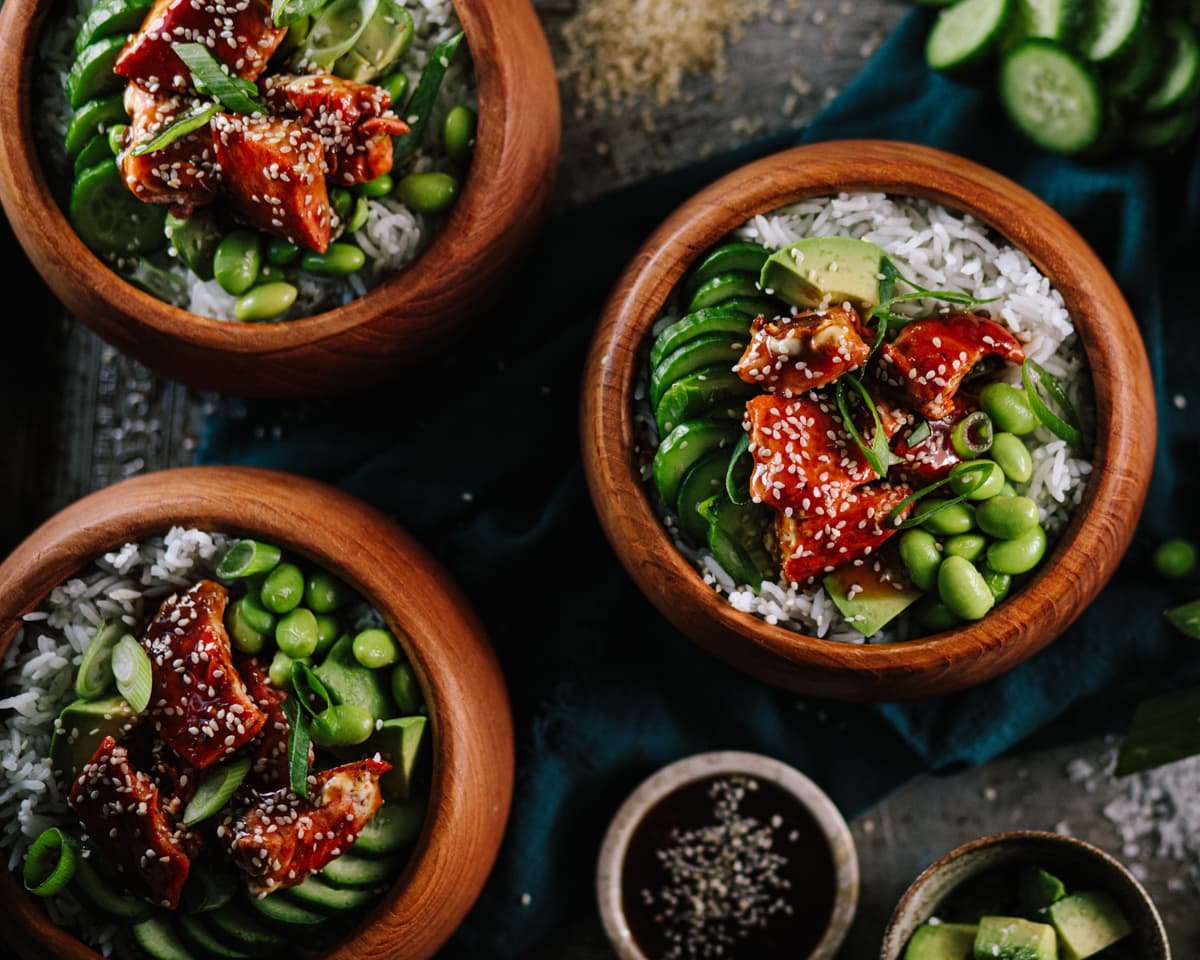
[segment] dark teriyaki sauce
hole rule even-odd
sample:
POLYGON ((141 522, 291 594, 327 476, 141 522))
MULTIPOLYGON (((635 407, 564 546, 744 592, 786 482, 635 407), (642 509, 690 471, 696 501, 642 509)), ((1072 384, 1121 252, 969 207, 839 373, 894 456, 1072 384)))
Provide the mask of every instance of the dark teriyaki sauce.
POLYGON ((637 945, 650 960, 690 960, 694 958, 723 958, 727 960, 802 960, 818 944, 830 922, 836 891, 836 872, 830 848, 817 822, 798 799, 774 783, 747 775, 720 775, 686 783, 652 806, 633 832, 622 866, 622 910, 637 945))

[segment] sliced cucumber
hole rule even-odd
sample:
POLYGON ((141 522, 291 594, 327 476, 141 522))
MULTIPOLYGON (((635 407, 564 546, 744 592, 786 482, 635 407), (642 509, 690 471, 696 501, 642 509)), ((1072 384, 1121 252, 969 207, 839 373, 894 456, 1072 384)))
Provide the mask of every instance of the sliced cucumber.
POLYGON ((89 140, 87 144, 74 159, 74 174, 77 178, 83 171, 113 156, 106 134, 97 134, 89 140))
POLYGON ((677 380, 667 389, 655 410, 655 414, 660 437, 666 437, 678 424, 703 416, 712 416, 719 419, 740 419, 745 405, 739 400, 753 395, 758 388, 744 382, 726 366, 719 365, 700 369, 677 380), (730 418, 712 411, 723 406, 732 410, 730 418))
POLYGON ((1165 41, 1158 25, 1152 23, 1139 32, 1133 44, 1121 55, 1105 64, 1105 75, 1108 92, 1112 98, 1122 101, 1140 99, 1159 75, 1162 65, 1162 47, 1165 41))
POLYGON ((206 863, 193 863, 183 891, 182 904, 184 911, 194 914, 208 912, 222 908, 233 900, 240 886, 238 875, 233 871, 220 870, 206 863))
POLYGON ((735 297, 722 302, 719 306, 724 310, 740 312, 751 320, 761 315, 774 316, 780 313, 780 302, 760 296, 758 297, 735 297))
POLYGON ((735 272, 748 272, 758 276, 771 251, 759 244, 750 242, 732 242, 718 246, 703 258, 694 268, 687 281, 687 290, 693 294, 701 285, 722 273, 735 272))
POLYGON ((220 937, 213 933, 203 915, 194 916, 181 913, 175 916, 175 924, 184 941, 201 955, 232 960, 246 960, 253 955, 226 944, 220 937))
POLYGON ((109 37, 92 42, 80 53, 70 69, 66 82, 66 89, 71 106, 76 109, 88 101, 111 93, 122 88, 126 80, 114 73, 114 65, 125 43, 125 37, 109 37))
POLYGON ((330 915, 364 906, 377 896, 377 891, 368 889, 344 888, 335 887, 325 882, 316 876, 310 876, 300 884, 286 889, 274 895, 282 897, 291 902, 330 915))
POLYGON ((84 170, 73 186, 69 206, 69 219, 79 236, 89 248, 102 255, 139 254, 152 252, 164 246, 166 241, 163 231, 165 208, 140 202, 123 183, 115 157, 84 170))
POLYGON ((354 854, 372 858, 390 857, 414 841, 419 835, 425 812, 425 798, 415 798, 408 801, 393 801, 385 803, 366 824, 352 848, 354 854))
POLYGON ((1009 48, 1026 39, 1040 37, 1058 41, 1069 47, 1078 33, 1083 14, 1084 0, 1013 0, 1013 7, 1003 42, 1005 47, 1009 48))
POLYGON ((77 896, 105 916, 132 923, 146 919, 154 913, 154 907, 146 901, 121 892, 114 881, 100 874, 92 864, 89 857, 79 857, 76 861, 76 868, 71 887, 77 896))
POLYGON ((1143 27, 1148 0, 1087 0, 1084 22, 1078 46, 1083 55, 1092 62, 1106 62, 1126 51, 1134 42, 1139 32, 1143 27))
POLYGON ((247 908, 235 901, 218 910, 206 914, 212 928, 225 942, 238 944, 257 954, 264 950, 269 951, 286 943, 286 935, 275 930, 247 908))
POLYGON ((122 95, 117 94, 107 98, 90 101, 77 109, 69 124, 65 137, 65 149, 68 157, 72 159, 79 153, 96 134, 106 132, 113 124, 128 122, 128 115, 124 107, 122 95))
POLYGON ((310 928, 325 923, 328 918, 322 913, 313 910, 285 897, 282 891, 262 897, 251 896, 247 899, 251 909, 266 919, 282 926, 310 928))
POLYGON ((708 545, 715 559, 738 585, 750 585, 757 593, 765 579, 772 577, 777 571, 764 542, 765 533, 770 520, 771 509, 755 503, 740 505, 732 503, 725 494, 721 494, 701 504, 699 510, 708 523, 708 545))
POLYGON ((733 298, 754 298, 761 295, 757 273, 731 272, 717 275, 706 281, 697 288, 692 296, 687 309, 689 313, 705 308, 714 307, 733 298))
POLYGON ((1142 105, 1144 110, 1150 113, 1166 112, 1193 99, 1200 90, 1200 46, 1191 27, 1181 20, 1168 20, 1164 26, 1165 50, 1163 60, 1163 69, 1158 82, 1147 92, 1142 105))
POLYGON ((390 883, 398 873, 400 865, 399 858, 369 859, 345 853, 332 861, 320 872, 320 876, 333 886, 345 888, 376 888, 390 883))
POLYGON ((1191 138, 1200 124, 1200 105, 1194 102, 1185 105, 1173 112, 1144 117, 1129 126, 1128 133, 1129 141, 1135 148, 1148 151, 1167 150, 1178 146, 1191 138))
POLYGON ((1003 35, 1012 10, 1012 0, 962 0, 940 13, 927 39, 925 54, 928 65, 938 71, 957 71, 976 66, 985 60, 998 45, 1003 35))
POLYGON ((650 354, 650 365, 652 369, 660 363, 663 358, 689 341, 708 335, 719 335, 727 337, 749 337, 750 323, 743 312, 723 307, 703 309, 686 315, 668 326, 661 331, 652 346, 650 354))
POLYGON ((1032 140, 1047 150, 1065 154, 1079 153, 1093 147, 1101 133, 1105 112, 1100 86, 1090 67, 1054 42, 1036 38, 1022 42, 1004 57, 999 77, 1000 99, 1013 122, 1032 140))
POLYGON ((140 27, 153 0, 101 0, 87 15, 76 37, 74 48, 76 54, 80 53, 89 45, 98 39, 119 35, 124 36, 140 27))
MULTIPOLYGON (((113 650, 119 640, 129 632, 128 626, 122 620, 118 619, 106 623, 97 629, 83 655, 75 680, 75 692, 77 697, 87 700, 96 700, 112 689, 114 684, 111 666, 111 661, 113 650)), ((106 148, 105 155, 111 157, 106 148)))
POLYGON ((702 419, 685 422, 679 425, 662 441, 653 459, 652 470, 656 486, 665 502, 673 505, 677 500, 680 488, 688 472, 706 455, 719 451, 730 452, 742 432, 740 424, 724 421, 702 419))
POLYGON ((703 458, 689 470, 680 487, 676 503, 677 514, 681 531, 688 539, 697 544, 703 544, 707 541, 708 521, 697 511, 701 503, 724 491, 729 461, 729 452, 718 451, 703 458))
POLYGON ((731 369, 741 356, 749 339, 748 333, 741 336, 716 335, 701 337, 686 343, 666 356, 653 370, 651 375, 650 394, 651 407, 657 408, 666 390, 679 379, 704 367, 720 366, 731 369))
POLYGON ((194 953, 185 946, 169 915, 158 914, 131 926, 133 937, 137 944, 154 960, 199 960, 199 955, 194 953))

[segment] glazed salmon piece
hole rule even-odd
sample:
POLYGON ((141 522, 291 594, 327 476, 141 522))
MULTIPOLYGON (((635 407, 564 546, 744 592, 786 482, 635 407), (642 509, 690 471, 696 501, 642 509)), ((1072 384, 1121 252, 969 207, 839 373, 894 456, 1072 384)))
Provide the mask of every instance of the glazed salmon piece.
POLYGON ((193 90, 189 71, 172 48, 173 43, 200 42, 236 76, 253 81, 264 71, 270 58, 286 33, 286 29, 273 25, 270 0, 155 0, 140 29, 125 45, 115 64, 115 72, 119 75, 137 81, 150 90, 167 89, 182 92, 193 90))
POLYGON ((251 115, 219 113, 212 118, 215 154, 226 194, 237 218, 264 231, 321 253, 328 249, 331 235, 331 214, 325 178, 324 148, 318 135, 295 120, 259 114, 251 115))
POLYGON ((251 893, 261 896, 298 884, 349 849, 383 801, 378 779, 392 768, 389 763, 377 757, 335 767, 309 777, 309 799, 302 798, 287 788, 259 795, 255 803, 238 816, 228 818, 218 827, 217 836, 226 842, 232 859, 247 876, 251 893))
POLYGON ((152 92, 135 83, 129 83, 124 94, 124 105, 131 118, 130 129, 117 161, 125 184, 140 201, 169 206, 172 212, 183 217, 189 216, 196 208, 213 203, 219 188, 212 137, 209 127, 204 126, 156 151, 138 156, 133 155, 133 149, 148 142, 195 102, 167 92, 152 92))
POLYGON ((163 810, 159 790, 149 775, 136 769, 130 760, 128 750, 111 737, 106 737, 73 784, 67 801, 83 825, 91 843, 125 878, 136 882, 150 898, 167 909, 176 910, 191 864, 186 846, 197 847, 196 838, 185 828, 173 828, 163 810))
POLYGON ((750 343, 735 368, 739 377, 747 383, 761 386, 766 392, 792 397, 831 383, 843 374, 859 369, 870 357, 869 335, 852 306, 832 306, 826 309, 769 319, 761 315, 752 322, 750 343))
POLYGON ((191 766, 201 770, 237 751, 257 735, 268 718, 248 695, 243 681, 232 663, 230 644, 223 622, 228 591, 212 580, 201 580, 182 594, 173 594, 162 603, 142 642, 150 656, 153 672, 153 685, 148 716, 162 741, 191 766))
POLYGON ((390 94, 381 87, 349 81, 327 73, 308 75, 275 75, 267 78, 263 86, 264 99, 273 113, 298 120, 318 133, 324 145, 329 179, 336 184, 347 186, 366 182, 391 171, 393 164, 392 137, 409 131, 409 125, 392 114, 390 94))

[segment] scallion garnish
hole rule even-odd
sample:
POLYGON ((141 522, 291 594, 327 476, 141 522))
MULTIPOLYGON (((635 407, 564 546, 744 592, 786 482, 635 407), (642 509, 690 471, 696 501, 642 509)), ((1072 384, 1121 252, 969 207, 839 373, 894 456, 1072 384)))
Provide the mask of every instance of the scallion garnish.
POLYGON ((278 546, 247 538, 242 538, 229 547, 216 567, 215 572, 220 579, 235 579, 255 576, 269 572, 277 566, 282 556, 282 551, 278 546))
POLYGON ((932 431, 928 421, 922 418, 919 423, 914 426, 905 439, 905 443, 910 449, 922 443, 931 436, 932 431))
POLYGON ((990 476, 993 466, 992 461, 981 461, 965 467, 955 474, 944 477, 924 487, 907 497, 889 512, 887 522, 890 527, 899 530, 909 529, 919 525, 949 507, 962 502, 978 489, 990 476), (937 507, 917 516, 902 518, 900 514, 933 492, 955 481, 962 482, 962 478, 974 475, 974 480, 958 495, 942 502, 937 507))
POLYGON ((35 895, 44 897, 53 895, 63 889, 74 876, 77 860, 77 841, 57 827, 52 827, 43 831, 35 840, 29 849, 23 870, 23 880, 26 890, 35 895))
POLYGON ((184 825, 191 826, 209 818, 219 812, 230 799, 244 780, 250 769, 251 761, 249 757, 241 757, 218 766, 202 783, 185 808, 182 819, 184 825))
POLYGON ((890 452, 887 438, 882 425, 876 405, 866 388, 859 379, 851 374, 845 374, 836 381, 835 398, 846 429, 849 433, 873 471, 881 478, 886 476, 890 463, 890 452), (847 383, 855 390, 871 416, 874 428, 872 443, 868 444, 852 419, 846 395, 847 383))
POLYGON ((1031 405, 1040 422, 1055 435, 1077 449, 1082 448, 1083 436, 1078 424, 1078 416, 1064 389, 1058 381, 1034 360, 1027 358, 1022 365, 1022 373, 1025 389, 1031 405), (1055 412, 1041 395, 1043 389, 1049 398, 1062 411, 1062 416, 1055 412))
POLYGON ((880 303, 868 313, 868 321, 874 318, 878 323, 876 341, 872 354, 878 347, 887 328, 898 329, 912 322, 915 318, 893 312, 889 309, 894 303, 923 299, 936 299, 964 306, 978 306, 1000 298, 979 299, 956 291, 929 290, 903 276, 890 258, 884 257, 881 263, 879 290, 880 303), (897 279, 912 288, 914 292, 899 294, 894 293, 897 279))
POLYGON ((208 124, 212 117, 221 110, 221 105, 216 103, 199 103, 163 128, 150 140, 132 149, 132 156, 140 156, 160 150, 181 138, 208 124))
POLYGON ((111 662, 113 675, 116 681, 117 689, 137 714, 144 712, 148 706, 152 690, 153 670, 149 655, 138 641, 131 634, 125 634, 117 642, 113 650, 111 662))
POLYGON ((1135 710, 1133 722, 1119 753, 1116 774, 1120 776, 1137 773, 1200 754, 1200 686, 1163 695, 1143 702, 1135 710))
POLYGON ((311 740, 308 716, 300 706, 297 697, 290 696, 282 701, 281 708, 289 724, 288 753, 289 781, 290 789, 300 797, 307 798, 308 790, 309 753, 311 740))
POLYGON ((1200 639, 1200 599, 1165 611, 1166 619, 1179 631, 1194 639, 1200 639))
POLYGON ((224 67, 203 44, 192 42, 172 44, 172 48, 190 71, 194 88, 198 94, 216 99, 227 109, 235 113, 252 114, 267 112, 265 107, 251 91, 258 92, 252 83, 229 75, 224 67))
POLYGON ((276 26, 282 27, 289 26, 321 9, 329 0, 272 0, 272 19, 276 26))
POLYGON ((330 70, 338 59, 351 50, 357 43, 375 14, 380 0, 333 0, 314 21, 303 43, 299 57, 303 63, 317 66, 325 70, 330 70))
POLYGON ((965 460, 973 459, 986 452, 992 447, 994 431, 991 419, 985 412, 977 410, 969 414, 953 426, 951 433, 951 444, 956 454, 965 460))
POLYGON ((409 125, 409 131, 394 138, 394 168, 409 159, 419 147, 435 101, 446 72, 463 38, 461 32, 437 46, 433 51, 413 93, 402 115, 400 105, 393 103, 393 108, 409 125))
POLYGON ((120 619, 106 623, 98 628, 83 655, 75 682, 75 692, 79 698, 87 700, 96 700, 110 689, 114 679, 111 664, 113 650, 116 644, 128 631, 128 627, 120 619))
POLYGON ((292 686, 299 704, 312 718, 334 705, 332 699, 327 689, 311 668, 304 662, 298 660, 293 662, 291 673, 292 686))
MULTIPOLYGON (((749 436, 743 433, 732 451, 726 473, 725 481, 727 494, 732 502, 738 505, 745 505, 751 502, 751 497, 749 489, 749 471, 742 475, 738 472, 738 465, 743 457, 748 456, 749 436)), ((753 461, 751 457, 751 471, 753 461)))

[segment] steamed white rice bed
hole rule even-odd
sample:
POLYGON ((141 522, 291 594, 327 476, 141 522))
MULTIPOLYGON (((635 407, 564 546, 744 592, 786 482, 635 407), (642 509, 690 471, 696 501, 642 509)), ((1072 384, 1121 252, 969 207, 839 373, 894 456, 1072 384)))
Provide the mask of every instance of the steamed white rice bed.
MULTIPOLYGON (((295 304, 280 320, 307 316, 352 301, 411 263, 429 243, 446 216, 417 214, 391 196, 368 200, 368 221, 353 237, 368 259, 363 269, 345 278, 323 278, 301 273, 296 283, 299 293, 295 304)), ((56 181, 70 184, 74 175, 63 148, 63 138, 73 113, 65 94, 65 81, 74 59, 73 41, 83 20, 97 0, 68 0, 62 8, 64 15, 47 24, 40 46, 43 69, 35 72, 36 115, 43 119, 36 131, 56 181)), ((462 30, 452 0, 402 0, 414 19, 414 42, 397 66, 409 75, 411 91, 435 47, 462 30)), ((427 140, 441 131, 446 114, 457 104, 466 103, 477 109, 478 99, 465 41, 446 73, 427 127, 427 140)), ((232 321, 237 298, 225 292, 215 280, 202 281, 173 257, 161 263, 186 283, 187 295, 186 308, 199 315, 232 321)), ((412 170, 419 172, 434 170, 456 173, 454 165, 440 152, 418 152, 412 170)))
MULTIPOLYGON (((901 273, 925 288, 963 292, 979 299, 999 298, 983 307, 996 321, 1006 325, 1021 342, 1027 356, 1040 363, 1062 383, 1083 420, 1085 436, 1092 435, 1093 405, 1091 382, 1074 327, 1060 295, 1023 252, 1003 242, 977 221, 930 201, 877 194, 841 194, 835 197, 814 198, 753 218, 731 235, 734 239, 753 241, 777 250, 805 237, 841 235, 870 241, 889 253, 901 273)), ((700 569, 706 583, 727 596, 734 608, 760 616, 767 621, 835 641, 862 643, 866 638, 844 619, 821 586, 796 586, 783 579, 765 583, 759 595, 745 584, 737 584, 706 549, 696 551, 678 538, 676 518, 663 508, 663 520, 674 535, 680 550, 700 569)), ((1092 465, 1043 427, 1026 438, 1035 468, 1024 493, 1036 502, 1051 543, 1065 526, 1081 499, 1092 465)), ((911 635, 907 616, 901 616, 888 628, 869 638, 871 642, 895 641, 911 635)), ((929 302, 896 305, 897 312, 929 312, 929 302)), ((678 317, 679 310, 669 310, 655 327, 659 329, 678 317)), ((641 415, 653 436, 655 427, 646 402, 641 415)), ((1020 383, 1020 370, 1009 364, 1006 375, 1011 382, 1020 383)))

